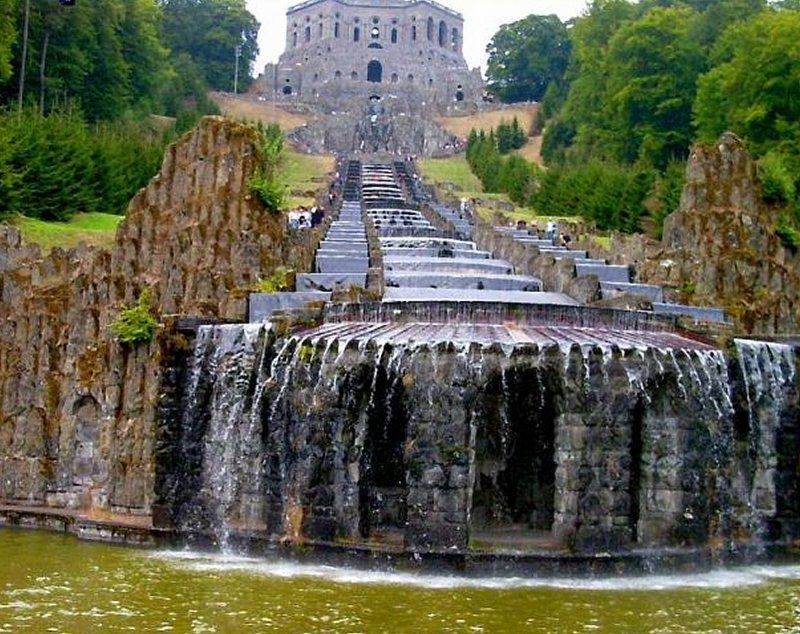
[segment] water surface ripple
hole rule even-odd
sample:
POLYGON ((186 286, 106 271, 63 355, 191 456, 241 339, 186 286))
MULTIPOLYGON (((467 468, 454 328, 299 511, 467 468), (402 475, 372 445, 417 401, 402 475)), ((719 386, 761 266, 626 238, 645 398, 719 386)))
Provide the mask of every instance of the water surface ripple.
POLYGON ((251 558, 184 551, 144 551, 80 542, 70 537, 48 533, 1 530, 0 541, 0 634, 21 632, 79 634, 98 632, 263 633, 270 632, 343 634, 397 632, 420 633, 607 633, 632 632, 674 634, 689 633, 800 634, 800 566, 747 568, 713 571, 705 574, 604 579, 495 579, 357 571, 349 569, 266 561, 251 558))

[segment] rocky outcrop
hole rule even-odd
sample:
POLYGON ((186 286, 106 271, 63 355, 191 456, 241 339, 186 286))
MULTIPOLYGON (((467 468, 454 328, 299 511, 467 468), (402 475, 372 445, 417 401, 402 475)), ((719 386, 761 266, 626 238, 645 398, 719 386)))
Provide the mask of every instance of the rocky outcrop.
POLYGON ((665 220, 662 242, 658 242, 639 235, 631 236, 613 235, 610 248, 605 252, 595 244, 578 244, 598 256, 607 257, 614 263, 631 265, 636 272, 637 281, 667 286, 669 300, 694 304, 722 306, 735 319, 737 331, 756 334, 794 333, 800 329, 800 257, 784 246, 776 232, 778 212, 762 201, 756 165, 740 139, 728 132, 713 146, 696 145, 687 164, 686 181, 679 209, 665 220))
POLYGON ((180 314, 232 320, 245 318, 245 289, 280 264, 307 268, 311 248, 290 249, 292 243, 284 240, 282 223, 250 196, 247 184, 256 156, 253 128, 217 118, 208 118, 169 148, 159 174, 132 200, 111 252, 81 246, 68 252, 57 248, 47 255, 24 245, 15 229, 0 225, 0 498, 6 502, 149 514, 153 491, 154 455, 152 422, 160 383, 160 341, 126 347, 115 341, 108 330, 124 304, 131 304, 146 285, 152 289, 156 311, 161 315, 180 314))
POLYGON ((683 256, 682 273, 687 281, 694 280, 693 290, 697 297, 717 297, 746 332, 770 333, 783 332, 796 332, 800 324, 800 260, 783 246, 776 232, 777 212, 762 202, 756 167, 741 141, 732 134, 725 134, 714 147, 696 146, 687 165, 687 182, 682 195, 680 209, 665 221, 663 246, 676 250, 683 256))

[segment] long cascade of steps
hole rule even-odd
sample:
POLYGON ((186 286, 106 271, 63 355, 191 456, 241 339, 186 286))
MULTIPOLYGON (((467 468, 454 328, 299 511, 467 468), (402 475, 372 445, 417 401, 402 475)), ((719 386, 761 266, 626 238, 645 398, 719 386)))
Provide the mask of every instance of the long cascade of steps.
POLYGON ((298 274, 296 282, 298 291, 323 291, 332 293, 334 290, 355 287, 366 288, 369 265, 369 249, 365 225, 362 216, 362 190, 360 176, 361 165, 357 160, 348 163, 345 175, 341 208, 338 217, 330 225, 324 239, 321 241, 315 257, 315 273, 298 274))
POLYGON ((405 162, 390 164, 373 163, 364 165, 362 171, 362 187, 365 212, 374 226, 380 242, 384 276, 384 303, 443 301, 501 303, 575 305, 575 301, 561 293, 543 293, 541 280, 531 276, 516 275, 511 264, 506 261, 492 258, 490 253, 478 249, 476 244, 467 238, 473 233, 471 225, 450 208, 436 203, 433 211, 456 227, 456 239, 444 230, 436 228, 420 211, 416 200, 409 200, 403 192, 414 179, 409 174, 405 162))
POLYGON ((354 288, 366 288, 369 263, 369 248, 365 226, 362 215, 361 165, 359 161, 350 161, 345 169, 342 193, 342 201, 338 216, 331 223, 315 255, 314 271, 309 273, 298 273, 295 278, 296 290, 288 292, 266 293, 252 293, 249 300, 249 322, 268 321, 275 312, 301 309, 311 302, 330 302, 334 291, 354 288))
MULTIPOLYGON (((517 275, 509 262, 493 258, 491 253, 480 250, 471 238, 473 232, 469 217, 446 205, 430 199, 420 181, 404 161, 362 163, 358 160, 349 160, 344 169, 341 205, 315 255, 313 272, 296 274, 296 291, 251 294, 249 316, 251 322, 269 320, 274 312, 304 308, 310 302, 329 303, 336 291, 367 288, 370 265, 370 250, 365 219, 375 228, 383 266, 383 303, 404 304, 433 302, 575 306, 580 303, 563 293, 544 292, 541 280, 529 275, 517 275), (428 218, 420 209, 421 204, 427 204, 428 218)), ((727 318, 721 309, 692 307, 665 303, 661 286, 633 283, 631 267, 609 264, 604 260, 591 258, 588 252, 557 244, 554 239, 511 227, 495 227, 495 229, 558 260, 572 260, 575 276, 597 276, 604 299, 622 294, 639 296, 649 302, 655 315, 681 316, 709 322, 724 322, 727 318)))
POLYGON ((666 302, 663 286, 650 284, 636 283, 633 279, 633 271, 630 266, 609 264, 606 260, 591 258, 587 251, 572 249, 562 245, 557 245, 555 239, 533 234, 529 230, 509 227, 495 226, 495 231, 510 235, 514 240, 527 245, 535 246, 542 253, 550 254, 557 260, 571 259, 575 263, 575 277, 595 275, 600 283, 601 299, 612 299, 622 295, 636 296, 650 303, 654 314, 662 316, 673 317, 678 316, 693 319, 700 322, 725 323, 729 320, 724 310, 720 308, 691 306, 666 302))

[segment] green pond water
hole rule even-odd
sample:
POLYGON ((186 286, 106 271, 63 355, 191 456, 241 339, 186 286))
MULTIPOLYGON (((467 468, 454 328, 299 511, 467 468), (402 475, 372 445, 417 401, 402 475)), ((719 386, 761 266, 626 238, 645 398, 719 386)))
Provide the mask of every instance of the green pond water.
POLYGON ((599 580, 561 579, 547 581, 480 579, 359 572, 341 568, 314 567, 203 553, 148 551, 79 542, 67 535, 0 529, 0 633, 49 632, 82 634, 105 632, 252 633, 268 632, 303 633, 381 633, 385 632, 432 633, 623 633, 800 633, 800 567, 752 567, 697 575, 599 580))

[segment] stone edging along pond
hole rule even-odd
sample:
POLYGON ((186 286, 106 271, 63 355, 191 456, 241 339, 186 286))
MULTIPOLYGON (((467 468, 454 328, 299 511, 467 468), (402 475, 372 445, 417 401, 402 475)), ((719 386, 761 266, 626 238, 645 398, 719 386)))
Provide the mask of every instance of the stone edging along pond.
MULTIPOLYGON (((413 552, 386 545, 320 542, 291 543, 274 538, 250 534, 233 534, 230 546, 235 552, 248 556, 289 561, 296 563, 427 574, 453 574, 471 577, 612 577, 626 575, 703 572, 714 568, 759 563, 797 563, 800 559, 800 550, 795 544, 773 544, 758 552, 715 552, 711 547, 647 549, 615 553, 580 554, 545 550, 534 552, 474 550, 413 552)), ((45 530, 70 534, 81 540, 148 549, 187 547, 203 551, 219 550, 211 535, 184 535, 172 530, 154 528, 142 517, 103 519, 88 518, 72 510, 0 506, 0 528, 45 530)))

